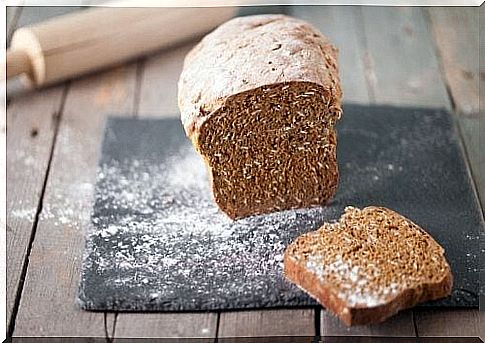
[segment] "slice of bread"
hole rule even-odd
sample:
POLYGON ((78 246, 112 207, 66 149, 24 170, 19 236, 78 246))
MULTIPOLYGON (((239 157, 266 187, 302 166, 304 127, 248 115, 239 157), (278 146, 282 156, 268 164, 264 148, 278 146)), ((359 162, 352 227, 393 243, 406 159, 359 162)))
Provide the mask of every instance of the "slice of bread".
POLYGON ((451 292, 453 280, 450 267, 445 258, 443 248, 424 230, 408 219, 389 209, 381 207, 367 207, 362 210, 348 206, 339 221, 335 223, 325 223, 319 230, 303 234, 287 247, 284 257, 284 272, 286 277, 295 283, 317 300, 328 310, 334 313, 348 325, 360 325, 380 322, 402 310, 413 306, 418 303, 448 296, 451 292))

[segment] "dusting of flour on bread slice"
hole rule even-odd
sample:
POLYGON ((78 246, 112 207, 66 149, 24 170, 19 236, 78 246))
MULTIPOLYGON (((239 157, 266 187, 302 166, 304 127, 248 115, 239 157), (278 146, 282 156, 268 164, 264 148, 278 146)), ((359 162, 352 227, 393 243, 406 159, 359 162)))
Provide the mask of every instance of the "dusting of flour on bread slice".
POLYGON ((306 291, 327 309, 335 314, 348 325, 361 325, 381 322, 399 311, 413 306, 421 302, 438 299, 449 295, 452 288, 452 277, 451 270, 444 255, 444 250, 427 232, 405 217, 389 209, 381 207, 367 207, 363 209, 348 207, 337 223, 326 223, 318 230, 302 235, 286 248, 284 259, 284 272, 286 277, 306 291))

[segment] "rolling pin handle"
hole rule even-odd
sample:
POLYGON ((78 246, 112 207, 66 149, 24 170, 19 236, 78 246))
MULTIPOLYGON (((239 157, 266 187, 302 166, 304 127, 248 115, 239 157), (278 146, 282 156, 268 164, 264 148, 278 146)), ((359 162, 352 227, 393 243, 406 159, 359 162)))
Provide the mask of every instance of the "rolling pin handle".
POLYGON ((6 58, 7 80, 15 76, 25 73, 31 76, 32 70, 32 66, 30 58, 28 54, 23 50, 15 50, 9 49, 6 54, 6 58))

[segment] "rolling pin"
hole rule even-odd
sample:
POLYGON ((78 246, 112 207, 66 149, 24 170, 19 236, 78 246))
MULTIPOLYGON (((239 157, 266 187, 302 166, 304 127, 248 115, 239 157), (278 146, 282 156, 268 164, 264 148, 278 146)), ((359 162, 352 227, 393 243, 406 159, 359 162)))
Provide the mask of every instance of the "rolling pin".
POLYGON ((92 8, 59 17, 28 27, 21 28, 14 32, 11 42, 11 46, 6 55, 7 79, 20 75, 27 75, 29 83, 37 87, 50 84, 123 62, 137 57, 202 35, 235 15, 237 7, 177 8, 120 8, 107 7, 103 8, 92 8))

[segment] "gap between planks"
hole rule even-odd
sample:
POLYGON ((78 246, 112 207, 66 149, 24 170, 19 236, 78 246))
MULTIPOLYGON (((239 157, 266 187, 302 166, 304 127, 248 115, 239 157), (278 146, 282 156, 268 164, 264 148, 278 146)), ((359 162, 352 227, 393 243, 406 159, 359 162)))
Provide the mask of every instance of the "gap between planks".
POLYGON ((9 133, 7 137, 7 238, 7 324, 11 333, 20 297, 31 245, 34 238, 35 222, 39 211, 51 153, 54 142, 57 124, 57 117, 63 103, 64 86, 58 86, 41 91, 26 98, 17 98, 12 101, 7 110, 7 125, 9 133))
MULTIPOLYGON (((8 276, 7 299, 7 325, 9 335, 13 331, 28 264, 30 251, 35 237, 37 224, 42 206, 42 201, 56 137, 60 115, 67 91, 67 84, 51 87, 20 97, 9 102, 7 112, 7 124, 9 132, 7 139, 8 148, 7 155, 7 191, 8 195, 7 210, 7 272, 8 276)), ((34 8, 9 7, 10 13, 7 30, 8 43, 13 33, 17 27, 45 19, 40 15, 32 16, 36 12, 34 8)))
MULTIPOLYGON (((57 137, 58 143, 54 149, 50 174, 48 178, 43 201, 44 205, 41 212, 35 239, 32 248, 28 270, 18 312, 14 336, 88 336, 105 337, 103 313, 81 311, 75 304, 82 252, 84 247, 84 238, 83 231, 89 226, 89 215, 92 204, 92 193, 99 145, 102 135, 103 122, 108 112, 130 113, 132 104, 129 94, 133 94, 134 67, 122 67, 97 76, 92 76, 73 82, 70 91, 67 95, 57 137)), ((108 322, 113 321, 113 314, 108 314, 108 322)))

